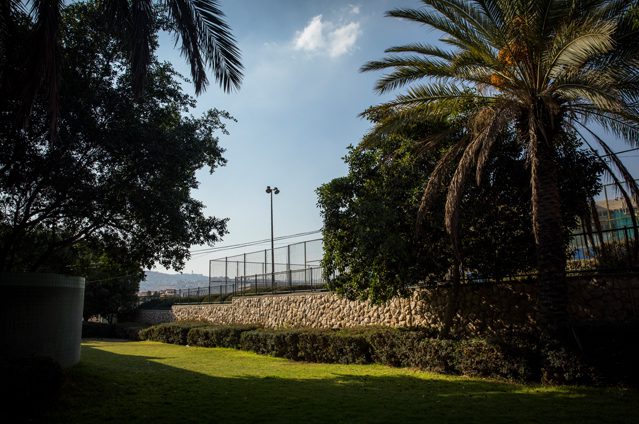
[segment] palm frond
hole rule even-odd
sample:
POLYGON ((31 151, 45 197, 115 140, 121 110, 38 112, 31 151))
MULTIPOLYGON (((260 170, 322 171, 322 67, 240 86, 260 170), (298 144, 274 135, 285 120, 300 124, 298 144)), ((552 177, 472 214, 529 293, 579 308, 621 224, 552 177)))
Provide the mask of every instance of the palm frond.
MULTIPOLYGON (((630 190, 635 200, 639 202, 639 186, 628 170, 617 155, 612 150, 600 137, 585 126, 580 125, 594 137, 597 142, 604 150, 606 157, 610 157, 613 163, 623 178, 623 183, 608 163, 596 149, 595 150, 582 133, 575 129, 577 133, 583 141, 598 158, 603 166, 606 173, 612 178, 615 185, 622 195, 630 214, 632 222, 632 226, 634 231, 635 249, 639 248, 639 230, 637 223, 635 211, 635 207, 630 197, 624 187, 624 182, 630 190)), ((596 217, 598 226, 598 230, 601 234, 601 227, 598 221, 598 217, 596 217)))
MULTIPOLYGON (((584 129, 594 138, 597 143, 604 151, 607 157, 609 157, 612 163, 617 170, 619 172, 630 189, 635 199, 639 199, 639 187, 631 174, 619 157, 602 138, 584 124, 580 123, 578 124, 584 129)), ((582 134, 581 138, 587 143, 582 134)))
MULTIPOLYGON (((197 25, 200 29, 199 38, 200 45, 204 53, 205 62, 214 70, 215 79, 225 92, 229 92, 239 88, 243 77, 240 51, 227 23, 224 19, 225 15, 219 7, 216 0, 192 0, 193 10, 197 25)), ((202 86, 196 86, 196 93, 200 92, 206 87, 202 86)))
POLYGON ((457 164, 455 171, 447 188, 447 193, 444 214, 444 224, 447 231, 451 238, 456 256, 461 260, 461 249, 459 239, 459 214, 461 201, 466 185, 467 178, 472 168, 476 162, 480 152, 487 138, 482 134, 478 136, 471 136, 471 140, 465 148, 461 157, 457 164))
POLYGON ((360 115, 374 122, 374 126, 362 139, 358 146, 364 149, 374 148, 380 146, 390 137, 395 135, 404 133, 405 129, 412 126, 423 125, 424 122, 431 122, 437 126, 437 117, 433 116, 429 108, 424 105, 420 105, 409 108, 400 108, 400 109, 379 105, 368 109, 360 115))
POLYGON ((466 50, 473 51, 478 55, 482 55, 489 59, 493 54, 493 47, 478 35, 474 29, 462 21, 453 21, 438 13, 413 9, 397 9, 387 12, 386 16, 388 16, 410 20, 429 26, 442 32, 448 36, 441 40, 449 43, 453 42, 462 49, 466 50))
POLYGON ((600 110, 606 110, 615 113, 622 113, 624 109, 627 105, 619 98, 619 94, 614 90, 610 89, 606 90, 602 87, 599 87, 592 84, 567 83, 556 89, 555 93, 565 100, 581 106, 590 105, 600 110))
POLYGON ((199 42, 199 32, 193 12, 192 8, 188 1, 175 0, 167 2, 168 12, 177 31, 180 35, 179 40, 181 43, 180 49, 182 56, 186 58, 190 65, 191 74, 196 87, 205 87, 208 83, 208 79, 206 73, 206 67, 200 51, 199 42))
POLYGON ((546 71, 543 80, 543 85, 547 84, 550 80, 558 78, 566 72, 580 68, 594 57, 605 54, 613 48, 613 35, 615 28, 614 22, 604 21, 587 20, 583 22, 573 22, 563 27, 555 34, 549 47, 544 53, 544 67, 546 71))
POLYGON ((397 96, 395 100, 387 103, 387 104, 396 106, 418 104, 420 103, 425 104, 440 102, 450 100, 461 100, 472 101, 479 99, 488 101, 495 100, 497 97, 480 95, 473 89, 467 86, 460 86, 453 84, 422 84, 411 87, 406 94, 397 96))
POLYGON ((430 175, 423 192, 418 212, 417 224, 419 227, 426 218, 427 214, 431 209, 435 201, 437 196, 442 190, 446 176, 456 161, 458 157, 466 148, 469 141, 469 137, 464 137, 452 146, 442 157, 437 163, 430 175))
POLYGON ((639 145, 639 123, 636 115, 626 115, 623 111, 619 112, 606 110, 602 110, 592 105, 579 105, 571 107, 585 122, 594 121, 600 125, 607 131, 635 146, 639 145))
POLYGON ((405 45, 392 47, 385 50, 386 53, 415 53, 423 55, 436 57, 442 59, 450 61, 454 58, 454 54, 448 51, 442 49, 435 46, 430 45, 421 43, 414 43, 405 45))
POLYGON ((507 107, 499 107, 495 108, 486 108, 486 112, 483 116, 476 114, 476 125, 483 128, 478 132, 477 137, 483 139, 481 148, 476 160, 476 170, 475 174, 476 184, 480 186, 484 169, 492 152, 492 148, 498 138, 499 133, 503 131, 513 116, 513 112, 511 108, 507 107))
POLYGON ((427 76, 449 78, 453 78, 451 64, 447 61, 415 56, 390 56, 378 61, 372 61, 365 64, 360 70, 362 72, 382 70, 391 68, 395 71, 385 75, 376 82, 375 90, 381 94, 386 92, 406 85, 410 83, 421 79, 427 76))
POLYGON ((504 40, 500 35, 499 27, 495 25, 495 22, 485 15, 480 12, 472 3, 466 1, 454 0, 423 0, 423 2, 436 10, 451 21, 463 23, 464 27, 473 29, 478 32, 481 36, 497 45, 504 40))

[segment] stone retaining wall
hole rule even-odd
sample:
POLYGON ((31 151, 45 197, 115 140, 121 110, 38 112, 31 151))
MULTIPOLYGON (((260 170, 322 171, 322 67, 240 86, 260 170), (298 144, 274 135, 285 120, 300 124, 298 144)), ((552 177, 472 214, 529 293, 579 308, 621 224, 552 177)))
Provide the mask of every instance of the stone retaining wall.
POLYGON ((163 310, 159 309, 155 310, 147 309, 138 309, 137 314, 136 321, 145 324, 157 324, 165 322, 170 322, 176 320, 172 310, 165 309, 163 310))
MULTIPOLYGON (((365 326, 409 327, 415 326, 439 329, 451 294, 447 286, 416 291, 408 298, 397 298, 380 305, 374 305, 369 302, 351 301, 327 292, 256 296, 236 298, 229 304, 173 305, 171 320, 204 320, 216 324, 254 324, 270 328, 304 327, 319 328, 331 328, 365 326)), ((462 334, 493 334, 498 332, 514 330, 527 330, 534 326, 536 289, 535 283, 480 284, 464 286, 459 293, 459 311, 455 319, 456 332, 462 334)), ((639 303, 639 280, 635 277, 617 277, 601 279, 572 279, 567 283, 570 298, 569 311, 572 320, 622 321, 639 318, 637 307, 639 303)))

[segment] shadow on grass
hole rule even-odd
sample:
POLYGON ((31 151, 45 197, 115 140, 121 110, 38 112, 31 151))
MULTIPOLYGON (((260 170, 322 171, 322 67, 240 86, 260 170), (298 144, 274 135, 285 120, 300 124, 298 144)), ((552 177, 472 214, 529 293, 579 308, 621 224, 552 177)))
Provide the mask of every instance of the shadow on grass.
POLYGON ((62 423, 236 423, 358 423, 406 423, 413 422, 446 423, 460 422, 493 423, 528 422, 639 423, 639 394, 635 391, 578 388, 534 389, 520 385, 474 379, 426 379, 410 375, 379 376, 342 374, 327 374, 327 378, 233 377, 212 376, 157 363, 154 357, 119 355, 86 345, 83 349, 83 362, 72 370, 61 403, 47 418, 47 422, 62 423))

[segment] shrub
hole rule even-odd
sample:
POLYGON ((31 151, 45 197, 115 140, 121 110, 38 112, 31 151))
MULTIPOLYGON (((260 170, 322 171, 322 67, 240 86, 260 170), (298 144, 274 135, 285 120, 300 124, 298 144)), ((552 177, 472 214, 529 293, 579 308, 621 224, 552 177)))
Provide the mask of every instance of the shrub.
POLYGON ((408 356, 409 363, 405 365, 433 372, 451 374, 459 374, 459 368, 456 363, 457 357, 456 349, 460 346, 457 341, 447 339, 425 338, 416 343, 413 354, 408 356))
POLYGON ((541 382, 544 384, 558 385, 559 384, 593 384, 600 380, 595 369, 584 362, 580 355, 573 352, 569 352, 566 348, 543 348, 542 355, 541 382))
POLYGON ((188 341, 188 333, 192 328, 206 326, 211 324, 200 322, 192 322, 183 321, 177 322, 164 323, 150 327, 140 331, 139 334, 140 339, 144 340, 148 340, 181 345, 186 345, 188 341))
POLYGON ((319 362, 349 364, 364 364, 371 363, 371 348, 365 334, 340 330, 312 330, 298 333, 298 344, 297 349, 300 360, 311 362, 319 362))
POLYGON ((419 331, 414 331, 403 329, 381 329, 367 333, 367 338, 371 347, 372 362, 398 367, 418 367, 418 362, 417 347, 420 341, 427 337, 426 333, 419 331))
POLYGON ((540 373, 535 371, 537 360, 536 346, 529 344, 507 344, 481 339, 472 339, 459 341, 456 356, 456 368, 462 375, 485 377, 498 377, 523 381, 531 380, 540 373))
MULTIPOLYGON (((433 372, 483 377, 501 378, 519 381, 539 381, 549 384, 588 384, 602 382, 599 363, 594 368, 583 353, 564 348, 540 348, 536 335, 511 335, 488 339, 480 338, 456 340, 434 338, 432 333, 417 329, 365 328, 332 330, 302 329, 277 330, 258 329, 253 326, 213 326, 198 322, 175 322, 157 325, 144 330, 140 333, 142 338, 176 344, 187 344, 206 347, 230 347, 283 358, 313 362, 352 364, 378 363, 393 366, 417 368, 433 372)), ((599 361, 621 374, 639 347, 626 350, 622 349, 605 362, 603 352, 597 352, 599 361)), ((610 336, 610 331, 599 329, 611 340, 621 344, 621 333, 610 336)), ((584 338, 584 347, 591 351, 595 341, 584 338)), ((638 325, 629 325, 630 333, 636 332, 638 325)), ((629 379, 614 379, 610 382, 625 381, 629 379)), ((601 341, 603 336, 597 335, 594 339, 601 341)), ((588 334, 595 333, 581 329, 588 334)))
POLYGON ((206 326, 204 327, 199 327, 191 328, 188 333, 187 340, 188 344, 193 346, 210 347, 240 348, 240 337, 243 332, 254 330, 258 327, 254 326, 231 326, 227 327, 213 326, 206 326))
POLYGON ((255 330, 242 333, 240 339, 240 348, 243 350, 248 350, 259 354, 263 354, 295 360, 300 360, 298 349, 298 344, 299 334, 304 330, 290 330, 286 331, 266 330, 255 330))

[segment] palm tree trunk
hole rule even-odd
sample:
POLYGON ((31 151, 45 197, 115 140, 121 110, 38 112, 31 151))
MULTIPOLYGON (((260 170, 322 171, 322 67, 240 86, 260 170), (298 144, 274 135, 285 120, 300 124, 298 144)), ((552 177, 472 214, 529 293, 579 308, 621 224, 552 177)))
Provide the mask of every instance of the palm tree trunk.
POLYGON ((566 260, 563 232, 560 196, 559 192, 557 171, 552 144, 551 131, 545 131, 537 134, 536 140, 531 140, 531 144, 537 144, 531 148, 532 175, 532 207, 533 229, 536 242, 538 278, 538 297, 537 302, 538 323, 543 337, 550 340, 560 340, 567 326, 567 294, 565 270, 566 260))
POLYGON ((454 319, 459 309, 459 297, 461 278, 461 265, 459 260, 456 257, 453 264, 451 267, 451 282, 448 293, 448 299, 442 321, 442 327, 439 333, 439 338, 445 339, 450 337, 454 324, 454 319))

